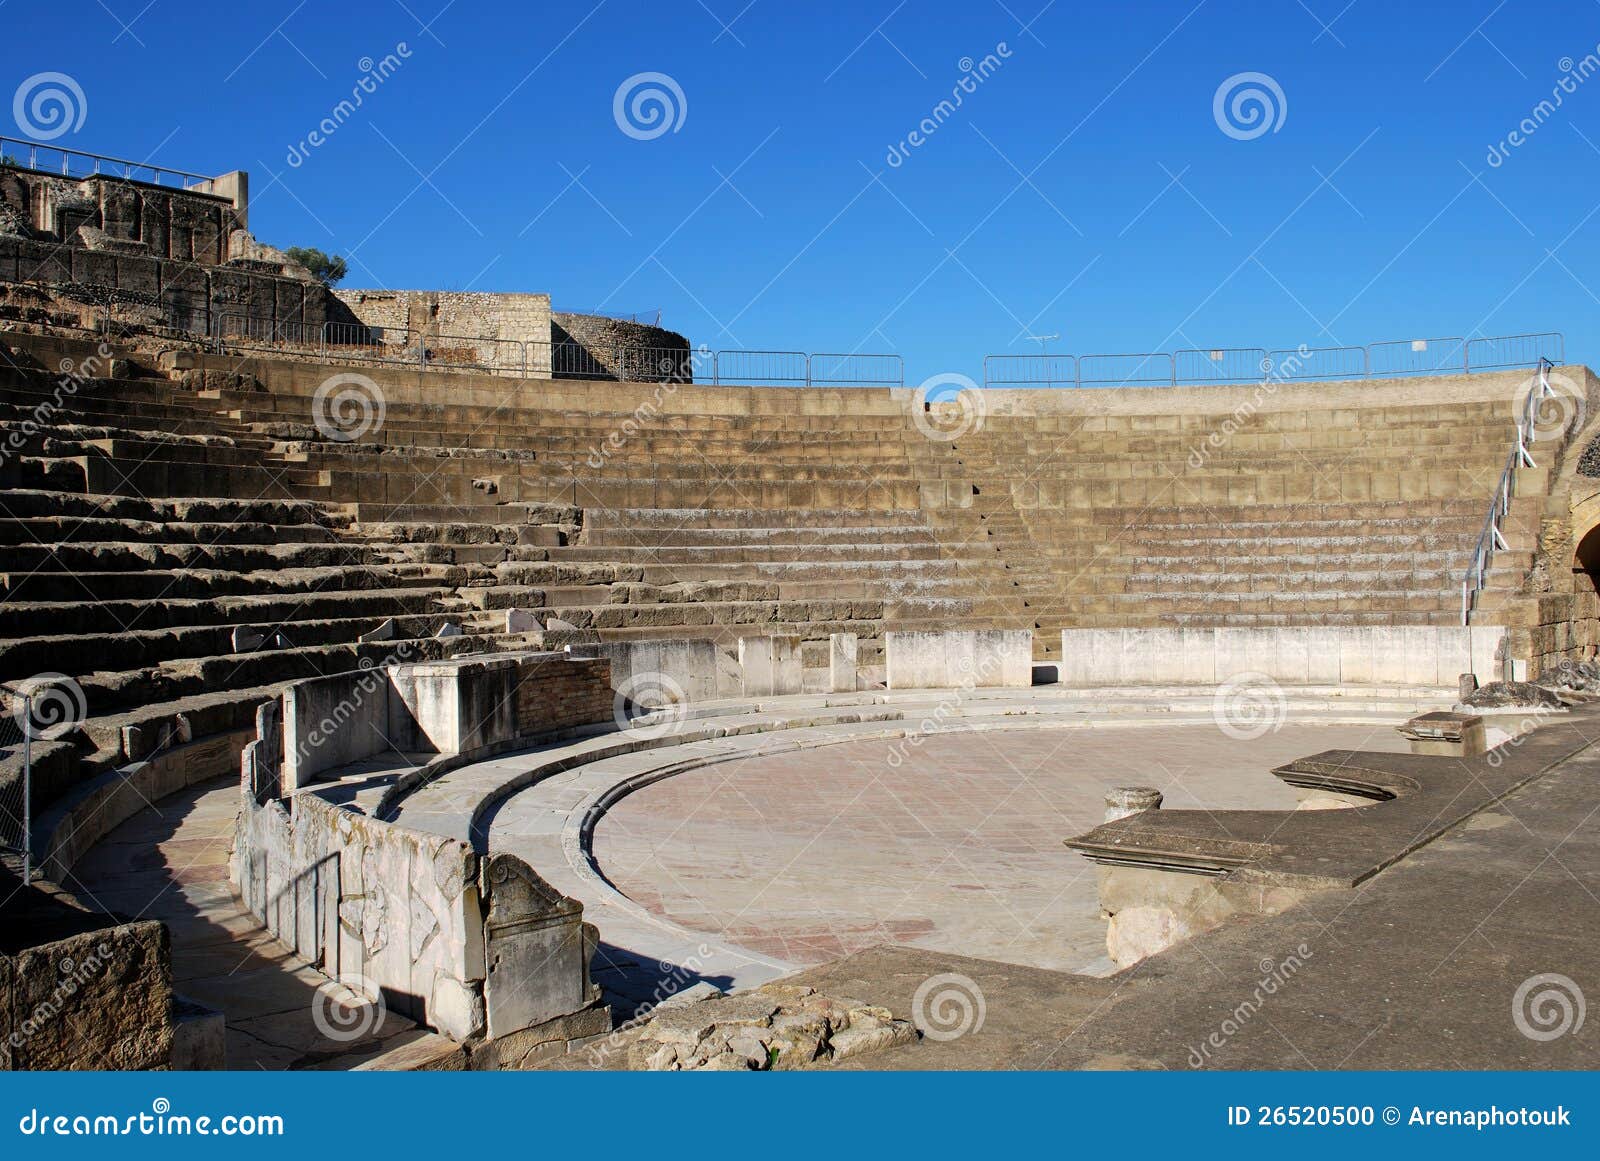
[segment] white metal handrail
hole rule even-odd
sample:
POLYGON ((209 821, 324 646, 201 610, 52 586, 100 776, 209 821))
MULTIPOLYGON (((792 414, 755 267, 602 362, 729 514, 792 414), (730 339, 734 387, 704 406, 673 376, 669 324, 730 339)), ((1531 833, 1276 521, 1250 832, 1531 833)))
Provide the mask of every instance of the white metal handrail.
POLYGON ((1483 588, 1493 552, 1507 550, 1509 545, 1502 530, 1502 523, 1509 514, 1515 474, 1519 467, 1533 468, 1537 466, 1528 446, 1529 434, 1533 429, 1539 408, 1554 392, 1548 376, 1554 365, 1548 358, 1540 358, 1536 382, 1530 391, 1521 415, 1517 420, 1515 441, 1499 479, 1482 529, 1473 549, 1469 568, 1462 582, 1462 625, 1468 625, 1477 595, 1483 588))

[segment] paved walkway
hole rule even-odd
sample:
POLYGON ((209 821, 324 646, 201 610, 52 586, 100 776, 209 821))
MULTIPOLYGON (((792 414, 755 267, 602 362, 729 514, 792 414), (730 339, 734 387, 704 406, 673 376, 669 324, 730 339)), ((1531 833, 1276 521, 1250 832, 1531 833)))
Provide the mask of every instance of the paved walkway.
MULTIPOLYGON (((1590 747, 1353 889, 1328 891, 1276 917, 1229 922, 1109 979, 1091 979, 901 947, 879 947, 803 973, 802 982, 913 1013, 919 989, 937 976, 926 997, 943 993, 951 1037, 846 1061, 845 1068, 1444 1069, 1594 1069, 1600 1066, 1600 1024, 1587 1009, 1600 992, 1594 949, 1600 945, 1600 748, 1590 747)), ((1543 728, 1600 738, 1600 707, 1588 707, 1582 719, 1543 728)), ((918 1016, 926 1027, 930 998, 918 1016)))
POLYGON ((225 1014, 227 1065, 230 1069, 350 1068, 362 1064, 390 1069, 446 1064, 459 1051, 453 1043, 392 1014, 375 1012, 271 937, 234 897, 227 875, 239 791, 236 777, 207 782, 163 799, 116 828, 77 865, 74 891, 87 902, 128 917, 162 920, 171 931, 174 991, 225 1014), (345 1040, 340 1021, 365 1032, 345 1040))

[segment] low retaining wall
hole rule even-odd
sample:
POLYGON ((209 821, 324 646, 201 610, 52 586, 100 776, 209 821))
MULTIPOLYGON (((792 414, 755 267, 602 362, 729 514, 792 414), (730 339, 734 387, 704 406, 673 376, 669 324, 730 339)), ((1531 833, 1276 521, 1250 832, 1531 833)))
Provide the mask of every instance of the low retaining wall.
POLYGON ((310 784, 319 773, 383 754, 466 754, 506 743, 520 736, 602 720, 611 714, 606 662, 551 652, 531 652, 394 665, 294 683, 283 692, 284 734, 289 741, 282 766, 284 794, 310 784))
POLYGON ((1245 674, 1258 675, 1286 684, 1455 686, 1458 675, 1470 671, 1486 682, 1501 676, 1506 629, 1499 626, 1386 626, 1370 627, 1063 629, 1060 682, 1081 687, 1151 684, 1220 684, 1245 674))
POLYGON ((109 770, 67 792, 42 813, 32 828, 39 872, 49 880, 67 884, 75 863, 110 831, 152 803, 192 785, 237 770, 244 746, 255 736, 252 729, 215 735, 160 751, 151 758, 109 770))
POLYGON ((888 687, 892 689, 911 688, 959 688, 1029 687, 1032 683, 1032 633, 1028 630, 977 630, 973 631, 889 632, 884 635, 888 687))
POLYGON ((731 662, 725 666, 715 643, 709 639, 676 639, 659 641, 581 643, 568 646, 568 655, 575 659, 602 658, 609 662, 611 687, 624 697, 653 705, 668 701, 696 702, 740 694, 740 679, 731 662))
POLYGON ((534 1050, 609 1030, 609 1017, 587 972, 597 937, 581 910, 513 855, 480 855, 467 843, 385 821, 348 802, 324 799, 309 782, 314 775, 396 747, 469 759, 511 749, 521 737, 609 715, 611 698, 604 661, 571 662, 562 654, 532 653, 394 667, 296 683, 258 712, 256 731, 241 757, 241 807, 230 874, 246 906, 274 935, 323 971, 394 1010, 455 1039, 500 1045, 484 1057, 494 1067, 523 1060, 534 1050), (373 738, 381 724, 389 739, 373 738))

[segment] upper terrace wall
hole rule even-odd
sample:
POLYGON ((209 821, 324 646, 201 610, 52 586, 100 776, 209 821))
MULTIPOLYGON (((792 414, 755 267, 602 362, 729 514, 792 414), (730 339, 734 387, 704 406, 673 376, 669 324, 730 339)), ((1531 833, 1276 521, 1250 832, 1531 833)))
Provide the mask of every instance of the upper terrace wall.
MULTIPOLYGON (((338 289, 331 293, 353 320, 367 326, 396 330, 407 329, 427 336, 452 336, 549 343, 552 323, 549 294, 466 292, 408 290, 338 289)), ((331 317, 338 321, 344 316, 337 304, 331 317)))
MULTIPOLYGON (((668 417, 675 413, 738 416, 799 414, 805 416, 904 415, 910 393, 878 388, 754 387, 566 380, 516 379, 480 373, 421 370, 401 365, 376 364, 359 367, 360 372, 379 386, 388 402, 550 410, 570 409, 630 416, 645 413, 668 417)), ((302 360, 255 356, 198 355, 196 365, 210 370, 251 373, 275 393, 310 397, 331 373, 350 369, 302 360)))
MULTIPOLYGON (((1319 411, 1347 408, 1397 407, 1496 400, 1520 401, 1532 387, 1537 372, 1524 370, 1434 376, 1228 385, 1085 388, 982 388, 982 396, 987 415, 1048 416, 1060 414, 1087 415, 1164 415, 1227 414, 1244 404, 1260 412, 1319 411)), ((1574 366, 1556 369, 1578 378, 1586 369, 1574 366)), ((914 388, 902 391, 908 402, 915 396, 914 388)))
POLYGON ((71 178, 13 167, 0 170, 0 202, 23 217, 38 239, 72 244, 82 226, 104 233, 107 244, 127 248, 153 258, 217 265, 228 261, 230 235, 244 226, 244 213, 232 197, 191 189, 177 189, 107 176, 71 178))

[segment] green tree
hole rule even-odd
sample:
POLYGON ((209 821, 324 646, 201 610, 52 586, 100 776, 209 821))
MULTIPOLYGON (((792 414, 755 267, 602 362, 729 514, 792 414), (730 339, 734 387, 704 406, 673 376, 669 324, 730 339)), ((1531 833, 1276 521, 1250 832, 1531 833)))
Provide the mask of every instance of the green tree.
POLYGON ((318 248, 290 247, 285 252, 287 256, 304 267, 312 274, 327 286, 334 286, 344 278, 347 272, 347 262, 342 256, 330 255, 318 248))

